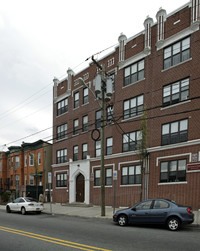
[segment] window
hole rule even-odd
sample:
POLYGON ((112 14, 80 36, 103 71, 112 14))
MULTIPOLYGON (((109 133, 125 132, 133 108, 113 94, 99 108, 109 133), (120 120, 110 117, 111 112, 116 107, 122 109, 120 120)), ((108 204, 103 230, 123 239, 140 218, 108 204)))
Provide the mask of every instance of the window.
POLYGON ((177 121, 162 125, 162 145, 174 144, 176 143, 183 142, 187 141, 188 135, 188 119, 184 119, 184 120, 177 121))
POLYGON ((111 77, 113 81, 113 88, 112 89, 114 93, 115 89, 115 73, 114 73, 110 75, 110 79, 111 77))
POLYGON ((160 182, 177 182, 186 181, 186 165, 187 167, 186 159, 182 159, 184 160, 176 160, 164 162, 161 162, 160 171, 160 182))
POLYGON ((27 167, 27 154, 25 154, 25 167, 27 167))
POLYGON ((2 172, 2 163, 3 161, 2 162, 3 157, 2 156, 4 155, 0 154, 0 172, 2 172))
POLYGON ((25 185, 27 185, 27 174, 25 174, 25 185))
POLYGON ((86 159, 87 157, 87 149, 88 147, 86 143, 82 145, 82 159, 86 159))
POLYGON ((29 185, 34 185, 34 176, 33 175, 29 175, 29 185))
POLYGON ((124 119, 126 119, 134 117, 142 114, 144 106, 143 95, 142 95, 135 97, 128 100, 124 101, 124 119))
POLYGON ((145 210, 150 209, 152 204, 152 200, 150 200, 148 201, 142 202, 135 207, 137 211, 138 210, 145 210))
POLYGON ((15 185, 16 187, 19 186, 20 175, 19 177, 19 175, 15 175, 15 185))
POLYGON ((42 176, 40 176, 38 177, 39 181, 38 179, 39 183, 39 186, 42 186, 42 176))
POLYGON ((100 141, 96 141, 95 144, 95 155, 96 157, 101 155, 101 141, 99 140, 100 141))
POLYGON ((110 59, 107 61, 107 66, 109 67, 113 65, 114 65, 114 57, 110 59))
POLYGON ((142 60, 138 62, 133 64, 130 66, 125 68, 124 79, 124 86, 130 85, 130 84, 138 81, 144 79, 144 60, 142 60))
POLYGON ((79 106, 79 92, 76 92, 74 95, 74 108, 80 107, 79 106))
POLYGON ((111 137, 109 138, 107 138, 106 141, 106 153, 107 155, 111 155, 113 150, 113 138, 111 137))
POLYGON ((13 175, 11 175, 11 184, 9 185, 13 186, 13 175))
POLYGON ((107 167, 106 171, 105 184, 107 186, 111 186, 112 184, 112 169, 108 169, 107 167))
POLYGON ((138 148, 138 144, 141 139, 140 131, 137 131, 133 132, 127 133, 123 135, 123 152, 132 151, 137 150, 138 148))
POLYGON ((165 49, 164 50, 164 69, 166 69, 172 66, 179 64, 179 63, 184 61, 188 59, 189 59, 190 55, 190 37, 187 38, 174 44, 170 46, 165 49))
POLYGON ((85 81, 89 79, 89 73, 88 72, 83 75, 83 80, 85 81))
POLYGON ((84 88, 83 91, 83 104, 89 103, 88 102, 88 88, 84 88))
POLYGON ((94 186, 100 186, 100 170, 95 170, 94 175, 94 186))
POLYGON ((78 132, 79 120, 77 119, 75 120, 74 121, 74 129, 73 134, 76 135, 78 134, 78 132))
POLYGON ((96 128, 100 128, 101 126, 101 110, 100 110, 96 112, 96 123, 95 124, 96 128))
POLYGON ((57 140, 59 140, 67 137, 67 124, 64 124, 57 127, 57 140))
POLYGON ((29 156, 29 166, 33 166, 34 164, 34 154, 30 153, 29 156))
POLYGON ((19 168, 19 156, 15 156, 15 168, 19 168))
POLYGON ((56 177, 56 187, 67 187, 67 174, 65 173, 61 174, 57 174, 56 177))
POLYGON ((13 166, 13 155, 11 158, 11 169, 13 166))
POLYGON ((84 116, 83 115, 82 122, 82 131, 84 132, 88 131, 88 115, 84 116))
POLYGON ((24 203, 26 201, 22 198, 18 198, 14 200, 14 203, 24 203))
POLYGON ((74 146, 73 151, 73 159, 74 161, 78 160, 78 146, 74 146))
POLYGON ((68 98, 64 99, 61 101, 57 103, 57 114, 58 116, 62 114, 67 112, 68 110, 68 98))
POLYGON ((41 152, 38 152, 38 165, 42 164, 41 163, 41 152))
POLYGON ((139 184, 141 184, 141 166, 139 165, 135 165, 137 166, 130 166, 122 167, 122 179, 121 181, 122 185, 139 184))
POLYGON ((113 106, 108 106, 107 109, 107 121, 108 123, 112 123, 113 119, 113 106))
POLYGON ((166 202, 161 200, 156 200, 154 203, 153 209, 162 209, 170 207, 168 206, 170 205, 166 202))
POLYGON ((180 102, 189 98, 189 78, 182 80, 166 86, 164 86, 163 91, 163 106, 166 106, 174 104, 180 102))
POLYGON ((57 153, 57 164, 63 163, 67 162, 67 149, 60 149, 62 150, 58 150, 57 153))

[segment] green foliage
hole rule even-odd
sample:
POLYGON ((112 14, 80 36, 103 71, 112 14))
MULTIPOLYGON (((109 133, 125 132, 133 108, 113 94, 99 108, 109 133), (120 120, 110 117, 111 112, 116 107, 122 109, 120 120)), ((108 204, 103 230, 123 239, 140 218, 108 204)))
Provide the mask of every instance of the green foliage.
POLYGON ((9 198, 10 196, 8 192, 3 192, 2 194, 2 198, 3 202, 8 202, 9 200, 9 198))
POLYGON ((141 162, 145 160, 146 159, 147 151, 147 118, 146 109, 144 108, 143 114, 140 127, 140 139, 141 139, 138 144, 138 147, 140 159, 141 162))
POLYGON ((144 184, 145 168, 145 164, 147 157, 147 123, 147 119, 146 108, 144 108, 143 114, 140 127, 140 139, 138 143, 138 152, 140 160, 141 168, 141 186, 140 201, 144 200, 143 199, 143 190, 144 184))
POLYGON ((36 175, 37 175, 39 170, 37 158, 35 155, 34 160, 34 166, 36 175))

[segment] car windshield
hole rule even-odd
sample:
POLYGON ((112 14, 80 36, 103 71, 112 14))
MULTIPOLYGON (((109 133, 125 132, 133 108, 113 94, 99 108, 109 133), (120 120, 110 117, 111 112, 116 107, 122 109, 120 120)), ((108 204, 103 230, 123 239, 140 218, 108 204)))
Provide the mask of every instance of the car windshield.
POLYGON ((28 202, 38 202, 35 198, 27 197, 24 199, 28 202))

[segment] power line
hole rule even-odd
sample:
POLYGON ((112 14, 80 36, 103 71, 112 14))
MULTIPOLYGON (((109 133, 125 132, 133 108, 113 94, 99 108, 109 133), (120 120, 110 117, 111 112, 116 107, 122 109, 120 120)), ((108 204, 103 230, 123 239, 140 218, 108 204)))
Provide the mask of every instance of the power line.
MULTIPOLYGON (((111 46, 93 55, 96 55, 102 53, 104 51, 111 48, 112 47, 116 45, 111 46)), ((175 27, 171 29, 172 30, 175 29, 175 27)), ((156 57, 159 57, 159 55, 156 56, 156 57)), ((149 92, 149 93, 152 93, 152 92, 149 92)), ((88 60, 90 57, 87 59, 88 60)), ((184 10, 187 11, 187 10, 184 10)), ((183 25, 183 22, 182 25, 183 25)), ((117 45, 117 44, 116 44, 117 45)), ((160 89, 159 90, 160 90, 160 89)), ((157 91, 157 90, 156 90, 157 91)), ((154 92, 155 92, 155 91, 154 92)), ((118 102, 119 102, 119 101, 118 102)))
MULTIPOLYGON (((147 112, 148 111, 155 109, 162 108, 164 107, 161 105, 153 107, 151 107, 147 108, 147 112)), ((123 113, 121 116, 118 112, 117 118, 116 116, 115 121, 116 121, 122 118, 123 117, 123 113)), ((193 97, 188 100, 192 100, 199 99, 200 97, 200 96, 195 96, 197 97, 193 97)), ((97 110, 94 106, 92 110, 91 108, 90 111, 87 112, 89 113, 93 111, 96 111, 97 110)), ((152 91, 153 92, 149 92, 146 94, 151 94, 156 91, 152 91)), ((68 122, 71 121, 75 120, 73 119, 68 119, 68 122)), ((193 80, 197 80, 200 78, 194 78, 196 79, 191 79, 193 80)), ((117 103, 122 101, 124 100, 120 100, 118 101, 117 102, 117 103)), ((17 140, 13 142, 19 141, 17 140)), ((163 88, 158 89, 160 90, 163 88)), ((131 118, 134 119, 134 117, 131 118)), ((159 90, 155 90, 157 91, 159 90)), ((180 101, 179 103, 181 103, 180 101)), ((11 143, 13 143, 12 141, 11 143)))
MULTIPOLYGON (((166 114, 149 117, 146 118, 147 121, 150 120, 164 117, 168 116, 172 116, 189 113, 194 112, 196 112, 200 110, 200 108, 195 108, 197 109, 193 109, 179 112, 169 113, 166 114)), ((130 132, 125 132, 123 128, 119 125, 122 124, 131 123, 135 123, 144 119, 142 118, 138 118, 133 120, 118 122, 114 120, 114 118, 113 117, 114 124, 111 124, 119 127, 123 134, 129 135, 128 134, 130 132)), ((50 129, 52 129, 52 126, 41 131, 30 135, 9 143, 7 144, 12 144, 20 140, 22 140, 26 138, 30 137, 47 130, 50 129)), ((63 140, 67 141, 75 137, 75 136, 79 136, 79 134, 77 135, 72 135, 70 138, 70 135, 68 138, 64 139, 63 140)), ((48 141, 52 141, 56 139, 57 139, 57 134, 55 138, 54 137, 48 140, 47 143, 48 141)), ((88 126, 88 127, 92 126, 96 124, 96 122, 89 125, 88 126)), ((93 131, 93 129, 91 129, 86 132, 87 133, 89 133, 93 131)), ((58 142, 54 142, 54 144, 60 143, 60 141, 56 141, 58 142)), ((79 128, 78 131, 82 130, 84 128, 79 128)), ((70 131, 72 132, 68 132, 69 135, 74 131, 70 131)), ((109 126, 107 124, 103 127, 105 127, 109 126)), ((131 141, 133 140, 131 139, 130 139, 131 141)))
MULTIPOLYGON (((52 85, 52 83, 49 84, 29 97, 14 107, 6 111, 1 114, 0 115, 1 116, 5 113, 7 113, 11 111, 17 107, 24 103, 32 97, 36 95, 44 89, 50 85, 52 85)), ((101 54, 102 53, 111 48, 118 45, 118 43, 115 44, 104 49, 94 54, 93 55, 93 56, 101 54)), ((86 61, 88 61, 92 56, 89 57, 85 60, 73 68, 74 69, 81 65, 82 64, 86 61)), ((169 32, 169 33, 177 28, 175 27, 173 27, 169 29, 166 31, 166 35, 167 37, 167 32, 169 32)), ((185 22, 181 22, 183 23, 179 24, 179 27, 185 26, 185 22)), ((184 13, 185 12, 188 12, 188 9, 186 9, 181 11, 184 13)), ((155 37, 153 36, 150 38, 156 38, 157 36, 156 34, 155 37)), ((140 45, 138 44, 143 44, 143 41, 139 43, 136 44, 140 45)), ((126 49, 126 51, 128 51, 132 49, 130 48, 131 49, 126 49)), ((65 76, 64 74, 61 78, 65 76)))
MULTIPOLYGON (((19 109, 18 107, 21 107, 22 103, 23 104, 30 99, 35 96, 43 90, 50 86, 50 84, 47 85, 43 88, 36 92, 32 95, 27 98, 23 101, 19 103, 14 107, 0 114, 0 116, 4 116, 1 118, 0 119, 0 120, 4 117, 8 115, 8 113, 14 112, 15 111, 19 109), (4 115, 5 114, 7 115, 4 115)), ((34 101, 34 100, 28 103, 28 104, 34 101)))

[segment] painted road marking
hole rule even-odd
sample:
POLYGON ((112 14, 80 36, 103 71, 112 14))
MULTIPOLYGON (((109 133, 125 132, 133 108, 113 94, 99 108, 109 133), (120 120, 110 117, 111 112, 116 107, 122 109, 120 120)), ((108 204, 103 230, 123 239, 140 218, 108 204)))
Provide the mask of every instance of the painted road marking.
POLYGON ((19 230, 5 227, 1 226, 0 227, 0 231, 10 232, 11 233, 20 235, 36 239, 42 240, 47 242, 51 242, 52 243, 61 245, 71 247, 77 249, 89 251, 93 251, 97 250, 104 251, 111 251, 111 250, 100 248, 92 246, 81 244, 73 242, 63 240, 46 236, 42 235, 36 234, 29 232, 19 230))

